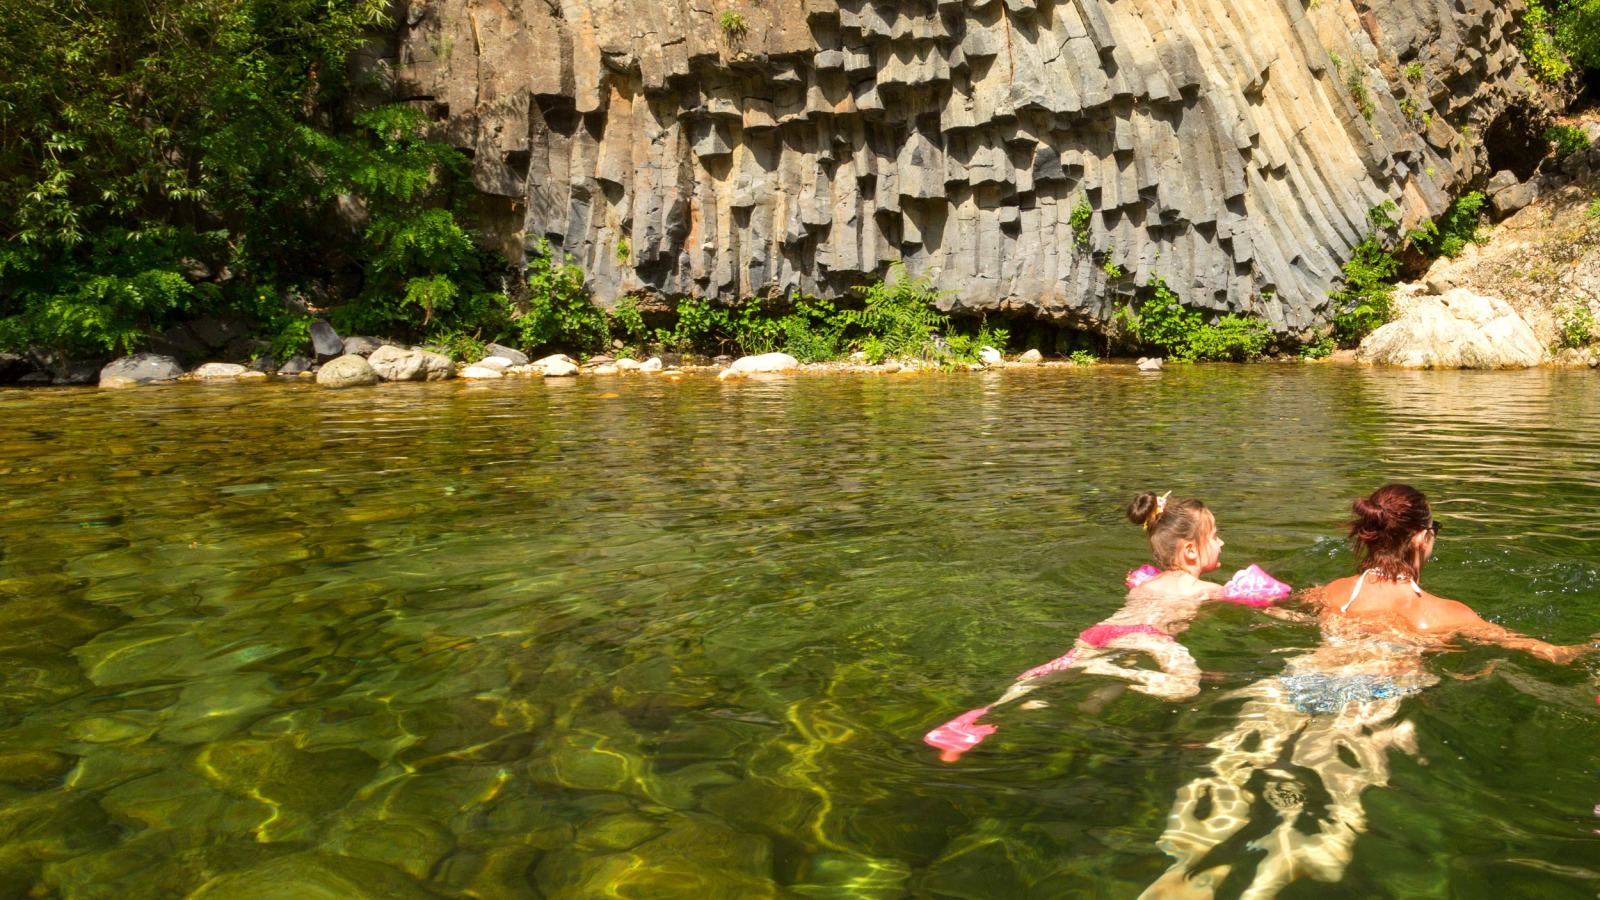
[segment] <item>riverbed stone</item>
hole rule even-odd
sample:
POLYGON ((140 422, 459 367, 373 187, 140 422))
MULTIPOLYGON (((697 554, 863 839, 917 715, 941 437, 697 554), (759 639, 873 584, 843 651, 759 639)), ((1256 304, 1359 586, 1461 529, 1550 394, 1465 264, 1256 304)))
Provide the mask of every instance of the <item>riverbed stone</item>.
POLYGON ((1028 364, 1038 364, 1043 362, 1043 356, 1040 350, 1035 348, 1025 351, 1018 359, 1017 361, 1028 364))
POLYGON ((31 788, 42 787, 60 780, 75 764, 74 757, 48 750, 38 749, 17 749, 0 752, 0 783, 26 786, 31 788))
POLYGON ((269 355, 264 355, 251 360, 245 367, 253 372, 264 374, 270 374, 275 373, 278 369, 277 363, 273 357, 269 355))
POLYGON ((617 366, 608 364, 596 366, 592 371, 592 374, 599 375, 617 375, 620 371, 617 366))
POLYGON ((504 377, 503 373, 498 369, 474 365, 466 368, 458 373, 461 378, 474 380, 485 379, 495 379, 504 377))
POLYGON ((624 372, 637 371, 641 365, 638 361, 628 357, 624 357, 617 360, 614 364, 619 371, 624 372))
POLYGON ((1154 371, 1161 371, 1163 368, 1163 358, 1155 357, 1157 358, 1140 358, 1136 364, 1139 371, 1147 372, 1154 371))
POLYGON ((983 346, 979 352, 979 359, 982 364, 986 366, 998 366, 1004 362, 1003 354, 998 349, 988 346, 983 346))
POLYGON ((313 850, 282 857, 248 868, 229 872, 212 879, 188 896, 187 900, 436 900, 437 896, 423 887, 417 880, 390 866, 374 861, 313 850))
POLYGON ((511 359, 504 357, 494 355, 485 357, 473 364, 482 368, 490 368, 503 373, 508 369, 518 364, 514 363, 511 359))
POLYGON ((1593 350, 1586 348, 1574 348, 1568 347, 1558 351, 1552 361, 1553 366, 1563 368, 1587 368, 1594 367, 1598 362, 1593 350))
POLYGON ((545 357, 532 363, 532 365, 543 367, 547 366, 553 363, 563 363, 571 364, 575 361, 566 354, 557 353, 545 357))
POLYGON ((426 879, 440 860, 456 848, 455 834, 438 822, 420 816, 397 816, 357 824, 349 830, 336 835, 326 846, 335 852, 391 865, 419 879, 426 879))
POLYGON ((183 368, 174 357, 150 353, 140 353, 114 360, 103 367, 99 372, 100 379, 118 377, 128 379, 140 385, 174 380, 183 374, 183 368))
POLYGON ((193 372, 194 376, 204 380, 217 379, 231 379, 236 378, 248 371, 245 366, 232 363, 218 363, 214 362, 202 365, 193 372))
POLYGON ((278 368, 277 374, 285 376, 296 376, 310 371, 316 363, 305 356, 295 355, 286 360, 283 365, 278 368))
POLYGON ((316 379, 318 384, 330 388, 341 388, 372 385, 378 382, 378 376, 366 359, 353 355, 337 357, 323 364, 317 372, 316 379))
POLYGON ((319 320, 313 322, 309 328, 313 351, 317 362, 322 363, 344 355, 344 342, 332 325, 325 321, 319 320))
POLYGON ((1481 369, 1524 368, 1542 363, 1546 352, 1527 322, 1503 299, 1478 295, 1465 288, 1456 288, 1440 296, 1424 295, 1418 286, 1408 285, 1396 292, 1394 303, 1399 315, 1367 336, 1357 349, 1356 360, 1369 364, 1409 368, 1458 368, 1481 369))
POLYGON ((569 361, 554 360, 543 363, 542 368, 544 377, 571 377, 579 374, 579 366, 569 361))
POLYGON ((663 370, 664 366, 661 358, 657 357, 653 357, 639 364, 638 371, 643 372, 659 372, 663 370))
POLYGON ((529 357, 520 351, 495 343, 490 343, 485 348, 485 355, 502 357, 508 360, 510 365, 525 365, 529 363, 529 357))
POLYGON ((373 350, 368 358, 369 363, 380 378, 386 381, 434 381, 447 380, 455 376, 455 364, 445 355, 419 349, 408 350, 397 346, 383 345, 373 350))

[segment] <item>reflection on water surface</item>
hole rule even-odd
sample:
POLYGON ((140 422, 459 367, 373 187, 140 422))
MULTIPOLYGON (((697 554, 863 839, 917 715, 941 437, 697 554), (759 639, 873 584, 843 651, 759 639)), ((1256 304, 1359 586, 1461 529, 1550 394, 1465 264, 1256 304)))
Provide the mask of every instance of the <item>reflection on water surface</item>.
MULTIPOLYGON (((1226 695, 1276 676, 1287 659, 1317 645, 1316 630, 1219 604, 1184 637, 1211 680, 1197 699, 1177 706, 1129 692, 1107 703, 1104 680, 1083 677, 1039 692, 1048 708, 997 710, 1000 732, 952 766, 920 740, 927 728, 995 693, 1019 670, 1061 654, 1078 632, 1120 606, 1122 573, 1146 561, 1142 537, 1119 509, 1142 488, 1200 495, 1219 513, 1226 571, 1254 561, 1299 586, 1351 571, 1337 528, 1350 498, 1392 478, 1417 483, 1449 526, 1426 582, 1511 627, 1564 643, 1600 631, 1600 381, 1586 373, 1403 373, 1309 367, 1210 367, 1143 376, 1114 370, 919 377, 806 377, 726 385, 707 378, 409 385, 336 393, 303 386, 184 385, 127 392, 0 391, 0 672, 0 898, 547 898, 1135 898, 1172 862, 1155 846, 1180 788, 1208 777, 1247 700, 1226 695)), ((1386 780, 1358 795, 1364 826, 1341 882, 1296 881, 1281 897, 1591 898, 1600 887, 1597 686, 1588 663, 1560 669, 1502 649, 1471 648, 1425 661, 1439 685, 1395 702, 1417 753, 1388 753, 1386 780)), ((1264 854, 1239 844, 1220 896, 1236 895, 1264 854)), ((1306 810, 1331 810, 1339 797, 1307 796, 1306 810)))

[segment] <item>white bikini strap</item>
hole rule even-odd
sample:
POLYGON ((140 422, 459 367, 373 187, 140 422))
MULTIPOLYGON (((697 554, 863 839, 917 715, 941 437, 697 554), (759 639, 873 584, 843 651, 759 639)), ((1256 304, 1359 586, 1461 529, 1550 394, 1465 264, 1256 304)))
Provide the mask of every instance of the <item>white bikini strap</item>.
MULTIPOLYGON (((1360 573, 1358 580, 1348 600, 1340 609, 1341 614, 1346 612, 1350 606, 1358 596, 1368 576, 1374 574, 1375 570, 1370 570, 1360 573)), ((1422 590, 1414 578, 1408 577, 1406 580, 1418 596, 1422 595, 1422 590)))

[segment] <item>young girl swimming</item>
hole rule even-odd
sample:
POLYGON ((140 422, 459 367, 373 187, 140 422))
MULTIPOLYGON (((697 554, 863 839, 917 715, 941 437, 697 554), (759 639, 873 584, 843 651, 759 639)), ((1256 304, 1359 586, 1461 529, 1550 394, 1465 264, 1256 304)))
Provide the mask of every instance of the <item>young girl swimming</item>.
POLYGON ((1198 694, 1201 672, 1190 653, 1174 636, 1184 631, 1205 600, 1222 599, 1262 606, 1290 592, 1253 565, 1222 586, 1199 577, 1220 567, 1221 541, 1213 515, 1199 499, 1171 499, 1144 491, 1127 507, 1128 518, 1145 529, 1159 570, 1146 566, 1129 574, 1127 603, 1113 615, 1082 632, 1068 654, 1022 673, 1008 691, 991 705, 967 712, 925 735, 925 742, 942 750, 941 758, 950 763, 997 729, 976 721, 997 706, 1006 704, 1075 669, 1128 681, 1134 690, 1168 700, 1181 700, 1198 694), (1160 671, 1119 666, 1113 658, 1131 652, 1149 654, 1160 667, 1160 671))

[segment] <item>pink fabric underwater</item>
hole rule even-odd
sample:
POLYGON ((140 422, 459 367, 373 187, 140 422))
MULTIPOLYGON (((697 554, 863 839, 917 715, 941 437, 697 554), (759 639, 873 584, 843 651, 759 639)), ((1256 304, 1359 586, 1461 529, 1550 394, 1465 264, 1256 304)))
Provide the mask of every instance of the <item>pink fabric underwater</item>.
POLYGON ((989 706, 969 711, 929 732, 925 737, 925 743, 942 750, 941 761, 956 762, 963 752, 980 743, 983 739, 997 730, 997 726, 976 724, 976 720, 989 711, 989 706))
POLYGON ((1287 596, 1293 591, 1290 586, 1271 577, 1256 565, 1253 564, 1235 574, 1224 587, 1224 599, 1232 602, 1261 607, 1270 605, 1274 601, 1287 596))

